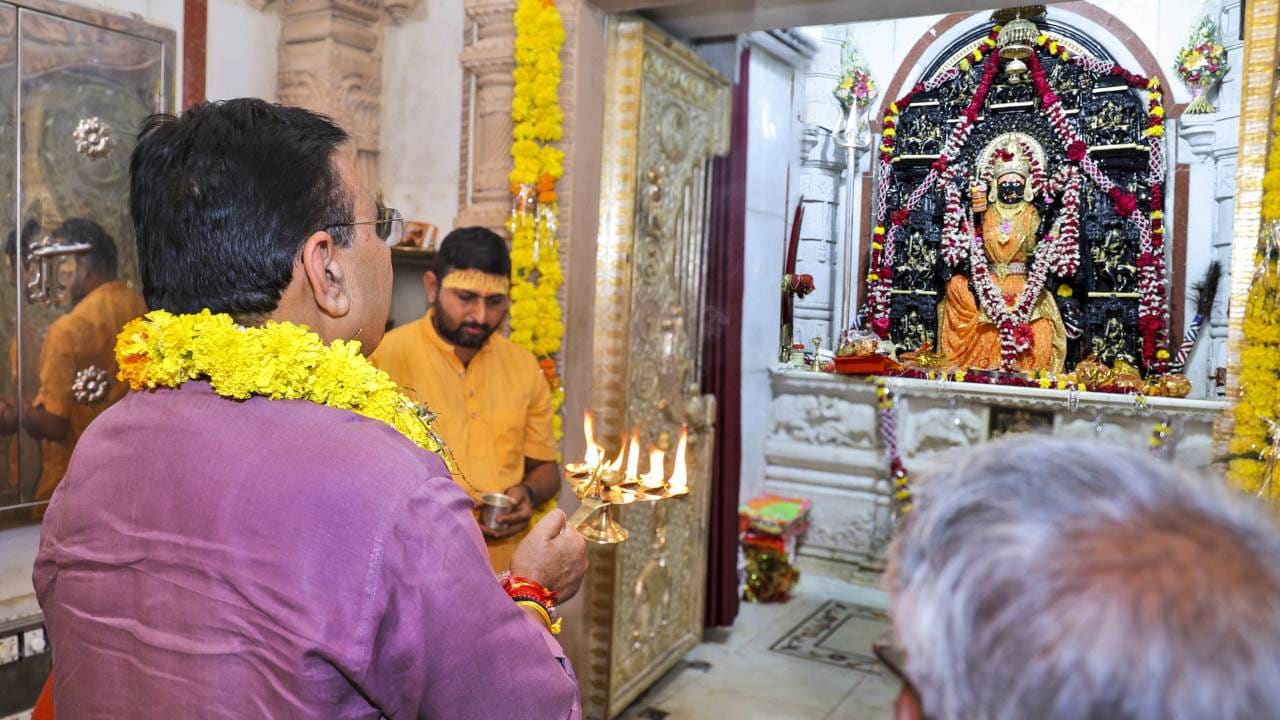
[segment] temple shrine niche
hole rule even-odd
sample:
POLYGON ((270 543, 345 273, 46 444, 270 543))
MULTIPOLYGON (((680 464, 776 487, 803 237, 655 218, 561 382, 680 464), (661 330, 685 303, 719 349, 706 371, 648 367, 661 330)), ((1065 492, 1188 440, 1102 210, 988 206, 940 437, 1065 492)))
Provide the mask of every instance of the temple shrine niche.
POLYGON ((885 103, 864 317, 870 328, 901 351, 931 356, 939 366, 968 370, 1067 374, 1085 360, 1139 368, 1146 375, 1169 371, 1169 301, 1164 220, 1165 176, 1163 88, 1157 80, 1126 70, 1103 47, 1075 28, 1040 17, 1028 19, 1007 13, 955 40, 922 75, 923 80, 896 102, 885 103))

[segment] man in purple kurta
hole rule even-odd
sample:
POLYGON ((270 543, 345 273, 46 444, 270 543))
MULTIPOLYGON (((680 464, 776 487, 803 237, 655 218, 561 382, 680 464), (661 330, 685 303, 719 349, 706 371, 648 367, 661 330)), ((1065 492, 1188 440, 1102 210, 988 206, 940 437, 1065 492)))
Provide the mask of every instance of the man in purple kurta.
MULTIPOLYGON (((558 644, 543 625, 511 601, 493 576, 469 500, 440 460, 378 420, 303 400, 223 399, 206 382, 190 381, 178 388, 131 393, 95 421, 84 434, 45 517, 34 580, 54 652, 54 701, 59 718, 476 718, 545 720, 581 717, 575 677, 558 644)), ((365 218, 378 212, 341 152, 346 136, 322 117, 254 100, 200 106, 177 119, 155 119, 144 132, 133 162, 133 207, 144 286, 149 305, 183 313, 204 306, 252 317, 303 322, 327 340, 355 336, 376 347, 386 315, 390 257, 365 218), (251 265, 273 261, 259 245, 274 242, 285 246, 273 259, 292 269, 273 298, 252 280, 270 276, 251 265), (250 224, 276 212, 276 227, 228 231, 226 216, 240 213, 250 224), (276 193, 252 186, 274 174, 304 176, 276 193), (207 269, 239 251, 243 261, 212 280, 207 269), (325 217, 327 200, 350 200, 347 216, 325 217), (157 234, 165 212, 187 223, 157 234), (217 154, 216 168, 188 154, 217 154), (239 178, 202 177, 231 167, 239 178), (209 217, 223 218, 207 230, 193 224, 209 217), (333 228, 354 229, 346 244, 333 228), (154 193, 164 201, 148 205, 144 193, 154 193), (309 198, 319 215, 307 217, 309 198)), ((534 528, 512 569, 568 596, 576 590, 586 563, 581 540, 558 511, 534 528)))

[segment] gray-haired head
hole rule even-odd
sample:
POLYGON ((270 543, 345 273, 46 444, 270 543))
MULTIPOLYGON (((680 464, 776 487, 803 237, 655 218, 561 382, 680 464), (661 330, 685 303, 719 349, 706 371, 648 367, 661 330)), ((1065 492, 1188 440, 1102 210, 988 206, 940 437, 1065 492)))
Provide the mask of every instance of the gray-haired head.
POLYGON ((906 671, 919 693, 926 715, 936 720, 1115 719, 1130 720, 1229 720, 1280 716, 1280 540, 1268 517, 1214 480, 1190 478, 1144 454, 1103 445, 1025 436, 977 447, 917 486, 915 509, 891 549, 889 580, 897 640, 906 654, 906 671))

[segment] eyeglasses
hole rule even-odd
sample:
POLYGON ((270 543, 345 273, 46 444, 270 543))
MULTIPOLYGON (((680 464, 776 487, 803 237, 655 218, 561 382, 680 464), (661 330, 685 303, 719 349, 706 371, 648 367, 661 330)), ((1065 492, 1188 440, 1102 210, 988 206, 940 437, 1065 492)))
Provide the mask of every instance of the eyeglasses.
POLYGON ((339 227, 349 227, 358 225, 371 224, 375 225, 375 230, 377 237, 390 247, 394 247, 400 244, 404 236, 404 218, 398 210, 379 205, 378 210, 379 219, 375 220, 333 224, 325 226, 323 230, 339 227))

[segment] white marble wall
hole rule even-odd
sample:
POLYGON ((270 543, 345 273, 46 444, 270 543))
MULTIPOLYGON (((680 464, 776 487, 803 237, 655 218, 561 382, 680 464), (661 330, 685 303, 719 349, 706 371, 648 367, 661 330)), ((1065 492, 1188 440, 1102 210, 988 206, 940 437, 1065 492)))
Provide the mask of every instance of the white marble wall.
POLYGON ((750 56, 746 217, 744 259, 747 290, 743 299, 742 370, 742 418, 743 456, 741 493, 748 498, 762 490, 764 456, 757 451, 763 446, 767 419, 763 409, 769 407, 768 371, 776 359, 779 339, 780 296, 779 283, 793 204, 788 202, 788 182, 796 152, 792 89, 795 66, 762 47, 754 44, 750 56))
POLYGON ((459 149, 461 135, 463 74, 458 58, 463 48, 464 30, 463 3, 459 0, 427 0, 399 25, 387 25, 383 62, 383 89, 380 169, 383 189, 387 203, 401 210, 407 219, 433 223, 441 229, 441 234, 448 232, 458 207, 459 149))

